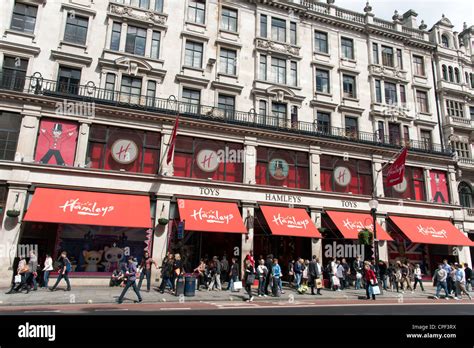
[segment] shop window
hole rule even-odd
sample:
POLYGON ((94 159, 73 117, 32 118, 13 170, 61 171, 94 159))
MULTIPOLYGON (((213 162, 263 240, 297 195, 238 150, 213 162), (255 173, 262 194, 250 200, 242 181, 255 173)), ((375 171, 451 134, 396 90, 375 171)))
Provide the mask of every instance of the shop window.
POLYGON ((75 122, 59 120, 60 119, 42 119, 41 122, 36 146, 35 161, 42 164, 48 164, 66 166, 74 166, 74 161, 75 157, 78 133, 78 124, 75 122))
POLYGON ((256 183, 260 185, 280 186, 285 187, 307 189, 309 188, 309 167, 308 154, 303 152, 292 151, 275 149, 263 147, 258 147, 257 156, 256 183))
POLYGON ((177 137, 173 163, 174 167, 174 176, 181 177, 201 179, 206 179, 211 178, 214 180, 233 182, 243 182, 243 165, 245 158, 242 144, 221 141, 181 136, 177 137))
POLYGON ((462 207, 467 208, 471 208, 473 205, 473 194, 471 186, 467 183, 462 181, 459 185, 458 190, 460 199, 460 203, 462 207))
POLYGON ((387 197, 403 199, 409 199, 413 200, 422 201, 426 200, 426 195, 425 193, 423 169, 414 167, 405 167, 405 176, 403 182, 397 185, 390 187, 386 186, 386 176, 388 171, 388 167, 383 171, 384 179, 384 188, 385 196, 387 197))
POLYGON ((371 162, 369 161, 353 159, 345 159, 341 157, 322 155, 321 158, 321 189, 324 191, 348 193, 366 195, 371 195, 373 188, 371 162))
POLYGON ((431 180, 430 181, 431 187, 431 191, 433 202, 440 203, 450 203, 447 177, 447 173, 442 171, 435 170, 431 170, 430 173, 431 180))
POLYGON ((156 174, 158 170, 160 150, 160 133, 121 128, 93 125, 90 130, 90 134, 88 150, 88 167, 96 169, 115 170, 152 174, 156 174))
POLYGON ((0 112, 0 160, 14 160, 21 126, 21 115, 7 112, 0 112))

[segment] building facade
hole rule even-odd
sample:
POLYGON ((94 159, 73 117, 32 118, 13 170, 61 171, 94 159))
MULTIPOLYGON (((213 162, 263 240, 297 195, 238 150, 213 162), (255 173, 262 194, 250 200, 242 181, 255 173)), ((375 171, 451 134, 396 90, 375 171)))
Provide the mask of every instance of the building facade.
MULTIPOLYGON (((9 254, 1 259, 0 270, 6 273, 13 263, 12 251, 23 245, 37 245, 40 255, 67 250, 73 260, 75 275, 99 279, 118 266, 126 252, 139 256, 146 247, 161 262, 167 251, 180 252, 193 268, 201 257, 226 254, 241 259, 252 249, 256 256, 272 253, 285 261, 296 256, 326 258, 323 250, 334 242, 350 244, 362 227, 372 227, 369 200, 377 197, 378 249, 381 260, 390 261, 403 258, 422 263, 427 275, 442 258, 470 263, 468 212, 461 206, 457 182, 462 161, 457 161, 446 138, 450 128, 469 137, 469 127, 448 126, 446 110, 440 111, 441 99, 439 72, 442 54, 433 32, 416 23, 417 14, 411 10, 388 21, 376 17, 368 3, 361 14, 318 1, 119 0, 113 1, 69 0, 50 2, 40 0, 2 2, 0 33, 1 98, 0 187, 3 220, 1 241, 9 254), (409 149, 405 181, 391 189, 384 184, 387 164, 404 145, 409 149), (179 124, 173 160, 167 158, 173 126, 179 114, 179 124), (401 219, 410 219, 419 229, 412 237, 401 219)), ((473 71, 466 48, 457 59, 473 71)), ((463 85, 461 93, 472 93, 472 85, 463 85)), ((460 36, 468 38, 470 31, 466 29, 460 36)))

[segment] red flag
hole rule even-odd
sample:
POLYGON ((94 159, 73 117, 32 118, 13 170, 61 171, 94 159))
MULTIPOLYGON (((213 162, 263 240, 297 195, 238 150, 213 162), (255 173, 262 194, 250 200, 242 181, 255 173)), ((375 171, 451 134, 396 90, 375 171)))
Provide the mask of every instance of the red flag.
POLYGON ((388 171, 387 177, 387 181, 386 185, 389 187, 394 186, 403 182, 404 175, 405 169, 405 165, 407 154, 407 148, 405 147, 396 159, 393 164, 389 166, 388 171))
POLYGON ((174 152, 175 145, 177 136, 177 130, 179 122, 179 117, 177 117, 174 125, 170 140, 169 145, 167 156, 167 164, 169 164, 172 160, 174 152))

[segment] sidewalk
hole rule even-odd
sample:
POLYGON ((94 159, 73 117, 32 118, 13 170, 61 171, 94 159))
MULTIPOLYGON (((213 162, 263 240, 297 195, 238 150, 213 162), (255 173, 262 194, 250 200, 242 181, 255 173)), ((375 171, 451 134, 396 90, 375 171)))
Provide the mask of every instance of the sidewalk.
MULTIPOLYGON (((0 299, 0 307, 9 306, 86 304, 114 303, 122 291, 122 288, 116 287, 112 288, 108 287, 73 287, 72 291, 68 292, 63 288, 54 292, 44 289, 39 289, 28 294, 24 292, 10 295, 5 294, 9 289, 1 288, 0 299)), ((143 285, 141 293, 144 303, 171 302, 186 302, 190 301, 205 302, 228 301, 241 301, 247 298, 243 289, 238 292, 222 291, 196 291, 195 297, 177 297, 167 292, 161 294, 154 288, 148 293, 143 285)), ((284 288, 284 294, 278 298, 270 296, 266 297, 257 297, 255 294, 255 301, 303 301, 307 300, 311 301, 318 300, 356 300, 365 298, 365 290, 355 290, 353 288, 341 291, 322 290, 322 296, 317 295, 313 296, 308 293, 301 295, 291 288, 284 288)), ((390 292, 384 292, 383 295, 379 295, 378 298, 397 298, 400 302, 404 299, 424 299, 431 298, 435 292, 433 286, 426 284, 424 293, 418 288, 413 294, 409 291, 404 293, 390 292)), ((125 297, 129 300, 136 300, 136 296, 131 288, 125 297)), ((253 293, 256 294, 256 289, 253 289, 253 293)))

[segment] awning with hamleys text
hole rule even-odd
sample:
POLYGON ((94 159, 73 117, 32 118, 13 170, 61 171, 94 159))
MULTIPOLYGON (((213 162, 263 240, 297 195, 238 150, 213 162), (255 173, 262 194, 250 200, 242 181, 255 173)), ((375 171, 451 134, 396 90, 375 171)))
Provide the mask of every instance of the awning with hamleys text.
MULTIPOLYGON (((373 218, 370 214, 358 213, 352 213, 344 211, 327 211, 327 213, 330 218, 334 223, 345 239, 358 239, 358 235, 361 230, 365 228, 369 230, 369 231, 373 231, 373 218)), ((376 223, 376 239, 384 241, 391 241, 393 240, 388 233, 384 230, 380 224, 376 223)))
POLYGON ((407 217, 389 216, 390 220, 394 223, 409 240, 414 243, 435 244, 458 246, 474 246, 474 243, 458 229, 448 220, 424 219, 407 217))
POLYGON ((290 236, 301 237, 320 238, 322 237, 305 209, 297 208, 292 208, 273 206, 261 206, 260 208, 270 228, 272 235, 290 236))
POLYGON ((92 225, 118 227, 143 228, 148 228, 152 227, 150 211, 150 198, 147 196, 103 193, 82 191, 40 188, 36 188, 33 199, 26 213, 24 221, 73 224, 92 225))
POLYGON ((213 232, 241 233, 243 234, 248 232, 243 222, 243 220, 236 203, 209 201, 192 200, 184 199, 177 199, 180 218, 185 224, 185 230, 190 231, 213 232))

